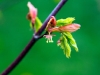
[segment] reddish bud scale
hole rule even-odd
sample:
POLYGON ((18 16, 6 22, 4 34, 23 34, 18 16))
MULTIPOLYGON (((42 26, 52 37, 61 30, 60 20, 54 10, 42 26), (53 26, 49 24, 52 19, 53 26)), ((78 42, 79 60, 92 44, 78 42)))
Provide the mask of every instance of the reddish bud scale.
POLYGON ((37 10, 29 1, 27 5, 29 9, 28 17, 29 21, 30 19, 33 24, 34 24, 37 14, 37 10))
POLYGON ((79 29, 80 27, 80 25, 78 24, 69 24, 71 25, 60 26, 62 27, 57 27, 49 29, 50 32, 73 32, 79 29))
POLYGON ((56 20, 54 16, 51 16, 51 21, 52 27, 55 27, 56 25, 56 20))
POLYGON ((48 23, 46 28, 48 32, 48 30, 55 27, 56 25, 56 20, 54 16, 51 16, 51 17, 48 23))

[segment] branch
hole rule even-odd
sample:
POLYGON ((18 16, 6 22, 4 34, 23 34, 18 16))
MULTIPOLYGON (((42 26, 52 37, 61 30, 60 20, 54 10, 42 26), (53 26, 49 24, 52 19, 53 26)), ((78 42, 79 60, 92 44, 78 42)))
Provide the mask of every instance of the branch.
POLYGON ((36 42, 37 40, 38 42, 39 37, 45 29, 48 22, 51 16, 55 16, 57 13, 66 2, 68 0, 61 0, 59 3, 54 9, 44 22, 42 26, 38 31, 36 34, 34 34, 33 38, 31 40, 25 48, 15 60, 6 70, 3 70, 5 71, 0 74, 2 75, 7 75, 18 65, 25 56, 36 42))

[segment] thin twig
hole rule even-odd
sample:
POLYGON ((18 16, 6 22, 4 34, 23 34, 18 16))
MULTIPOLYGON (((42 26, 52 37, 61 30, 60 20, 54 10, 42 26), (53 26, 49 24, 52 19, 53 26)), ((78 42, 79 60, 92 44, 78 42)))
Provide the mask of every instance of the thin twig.
POLYGON ((57 13, 66 2, 68 0, 61 0, 59 3, 54 9, 44 22, 42 26, 36 34, 34 34, 33 38, 31 40, 25 48, 15 60, 8 68, 1 73, 1 75, 7 75, 18 65, 25 56, 36 42, 39 38, 39 37, 44 30, 45 30, 47 23, 49 20, 51 16, 55 16, 57 13))

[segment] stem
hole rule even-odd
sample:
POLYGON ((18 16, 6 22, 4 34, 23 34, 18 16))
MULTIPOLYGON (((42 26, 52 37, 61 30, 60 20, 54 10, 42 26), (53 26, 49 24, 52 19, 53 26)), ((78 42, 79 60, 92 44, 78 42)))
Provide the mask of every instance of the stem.
POLYGON ((65 3, 67 0, 61 0, 59 3, 54 9, 44 22, 42 26, 38 31, 33 37, 26 47, 25 48, 15 60, 8 68, 1 73, 1 75, 7 75, 18 65, 25 56, 36 42, 39 38, 39 37, 43 31, 44 31, 48 21, 49 21, 49 20, 51 16, 55 16, 57 13, 65 3))

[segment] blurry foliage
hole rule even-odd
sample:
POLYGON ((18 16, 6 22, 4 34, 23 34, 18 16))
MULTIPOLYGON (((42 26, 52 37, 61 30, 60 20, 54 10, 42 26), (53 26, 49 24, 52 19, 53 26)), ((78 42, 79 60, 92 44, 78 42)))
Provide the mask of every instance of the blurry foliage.
MULTIPOLYGON (((77 54, 73 49, 72 51, 72 55, 70 59, 67 59, 64 55, 62 51, 56 46, 55 42, 52 44, 46 44, 44 39, 39 40, 31 50, 21 62, 9 75, 20 75, 24 73, 29 73, 35 75, 100 75, 100 63, 99 59, 100 55, 100 31, 100 0, 69 0, 59 12, 56 16, 58 18, 56 19, 70 17, 74 17, 76 18, 75 22, 81 24, 81 29, 74 33, 73 32, 73 36, 75 39, 79 48, 79 52, 77 54)), ((33 33, 30 29, 29 25, 29 21, 26 19, 26 15, 28 11, 27 4, 28 0, 19 1, 19 2, 14 4, 15 0, 9 1, 7 0, 0 0, 0 8, 6 7, 8 9, 3 10, 0 9, 2 11, 3 17, 2 16, 3 20, 1 21, 0 22, 0 73, 16 58, 29 41, 33 35, 32 33, 33 33), (14 5, 10 6, 12 7, 6 6, 12 3, 14 5), (3 1, 7 1, 6 5, 5 2, 3 1)), ((30 0, 35 7, 38 8, 38 15, 42 22, 43 22, 48 15, 53 9, 56 5, 58 3, 53 0, 30 0)), ((52 39, 57 40, 59 39, 59 37, 55 37, 52 39)), ((56 35, 59 36, 59 34, 56 35)))
POLYGON ((35 74, 28 73, 24 72, 26 73, 22 73, 21 75, 33 75, 35 74))
POLYGON ((55 3, 57 3, 61 0, 54 0, 55 3))
POLYGON ((3 15, 1 9, 0 12, 0 22, 2 19, 3 15))

